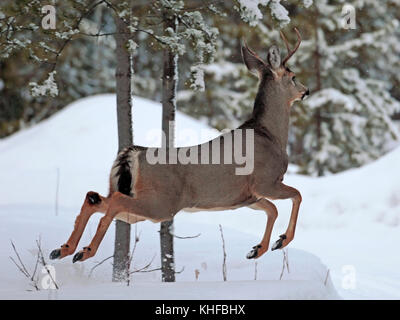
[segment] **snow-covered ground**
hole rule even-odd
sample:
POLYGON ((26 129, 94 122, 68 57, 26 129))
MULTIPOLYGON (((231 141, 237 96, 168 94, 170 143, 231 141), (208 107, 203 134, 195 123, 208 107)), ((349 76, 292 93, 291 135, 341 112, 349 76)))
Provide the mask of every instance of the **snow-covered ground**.
MULTIPOLYGON (((400 259, 397 246, 400 240, 400 181, 396 166, 400 161, 400 149, 395 150, 379 160, 362 168, 323 178, 312 178, 291 174, 285 175, 285 182, 302 191, 303 199, 295 240, 288 247, 289 272, 285 269, 281 279, 283 251, 268 252, 256 262, 245 259, 245 255, 262 237, 266 221, 265 213, 246 208, 221 212, 178 213, 175 220, 175 234, 179 236, 201 235, 196 239, 175 239, 177 271, 182 270, 177 276, 177 283, 160 283, 160 271, 133 274, 131 285, 111 283, 111 259, 97 267, 89 277, 90 270, 95 264, 113 254, 114 224, 108 231, 95 257, 84 262, 72 264, 72 256, 59 261, 48 261, 54 266, 60 290, 26 291, 32 287, 8 257, 13 255, 10 240, 14 242, 28 269, 34 269, 36 249, 35 240, 41 237, 43 251, 47 257, 50 251, 65 242, 72 230, 74 221, 86 192, 92 189, 106 195, 108 184, 108 174, 117 149, 117 136, 114 95, 100 95, 78 101, 37 126, 20 132, 0 141, 0 299, 24 298, 99 299, 327 299, 338 298, 371 299, 400 299, 400 259), (227 282, 222 282, 222 243, 218 224, 223 226, 227 256, 227 282), (59 172, 58 207, 56 211, 57 177, 59 172)), ((158 146, 161 111, 159 104, 139 98, 134 98, 134 120, 135 144, 158 146)), ((159 267, 159 226, 150 222, 143 222, 132 228, 132 236, 136 232, 141 235, 133 259, 133 269, 142 267, 154 258, 151 268, 159 267)), ((218 134, 201 123, 179 113, 177 119, 177 146, 189 145, 206 140, 218 134)), ((280 213, 273 232, 272 242, 285 231, 289 219, 291 202, 287 201, 276 201, 280 213)), ((87 245, 94 234, 101 214, 96 214, 90 221, 78 247, 87 245)))

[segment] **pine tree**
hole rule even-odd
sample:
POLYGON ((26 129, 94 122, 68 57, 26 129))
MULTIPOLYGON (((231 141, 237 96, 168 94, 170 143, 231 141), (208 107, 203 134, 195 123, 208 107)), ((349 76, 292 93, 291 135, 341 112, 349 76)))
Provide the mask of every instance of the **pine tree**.
POLYGON ((301 76, 306 80, 311 92, 310 98, 302 103, 302 108, 296 109, 294 120, 294 134, 290 143, 292 157, 304 173, 321 175, 338 172, 365 164, 377 158, 387 152, 391 142, 398 140, 398 133, 390 117, 400 106, 399 102, 390 95, 391 88, 387 80, 378 76, 379 69, 371 67, 373 58, 380 51, 384 53, 388 36, 392 36, 398 22, 392 20, 392 16, 380 16, 381 21, 374 26, 369 27, 363 26, 362 22, 372 21, 371 11, 362 13, 366 16, 358 17, 356 30, 344 29, 341 15, 342 5, 332 4, 327 1, 318 1, 313 4, 310 11, 311 28, 307 28, 306 38, 292 64, 294 70, 303 69, 301 76), (368 60, 365 54, 373 54, 368 60), (360 64, 359 60, 367 62, 360 64))
POLYGON ((72 6, 69 0, 56 5, 56 29, 42 29, 41 20, 45 15, 41 10, 42 6, 48 5, 48 1, 17 1, 3 0, 0 5, 0 60, 4 66, 0 68, 0 79, 4 83, 0 103, 0 137, 10 134, 22 127, 30 126, 48 117, 73 101, 82 97, 99 93, 115 91, 115 83, 114 72, 116 63, 115 54, 115 41, 113 36, 99 38, 86 35, 97 33, 98 27, 106 25, 108 29, 113 22, 110 12, 103 6, 91 7, 91 2, 86 0, 86 6, 79 4, 72 6), (53 84, 52 92, 40 86, 46 81, 53 84), (73 27, 81 16, 79 32, 73 27), (54 75, 49 79, 51 71, 54 75), (45 96, 41 94, 46 93, 51 96, 45 96))
POLYGON ((185 90, 179 92, 178 97, 184 111, 206 121, 211 125, 220 129, 234 126, 246 119, 252 107, 256 87, 255 79, 244 70, 239 51, 241 38, 245 38, 252 49, 263 55, 269 46, 275 43, 282 48, 278 30, 283 29, 290 40, 294 40, 293 26, 299 27, 303 40, 298 52, 291 61, 290 68, 294 70, 298 78, 310 88, 311 95, 309 99, 295 105, 292 110, 292 124, 289 139, 289 154, 291 162, 298 165, 301 173, 316 175, 338 172, 365 164, 382 155, 398 143, 397 131, 390 117, 399 109, 399 102, 394 98, 400 96, 398 75, 400 71, 398 56, 400 33, 398 26, 400 16, 399 3, 394 1, 381 2, 371 1, 357 2, 356 12, 357 30, 347 30, 342 27, 342 12, 343 2, 321 1, 292 2, 286 6, 292 21, 287 25, 287 20, 275 21, 274 16, 265 9, 262 16, 260 10, 267 1, 252 2, 252 10, 246 13, 255 19, 240 17, 249 23, 243 25, 231 11, 227 13, 234 26, 216 21, 221 33, 216 61, 204 68, 207 89, 204 95, 185 90))

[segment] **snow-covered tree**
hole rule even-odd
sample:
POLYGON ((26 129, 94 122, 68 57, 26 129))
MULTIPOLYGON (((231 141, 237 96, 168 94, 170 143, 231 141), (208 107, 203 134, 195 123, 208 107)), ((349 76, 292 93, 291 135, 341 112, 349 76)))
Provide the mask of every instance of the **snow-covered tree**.
POLYGON ((104 6, 95 6, 90 12, 86 11, 91 2, 87 1, 87 7, 78 4, 76 8, 68 1, 58 4, 55 13, 57 18, 56 29, 44 30, 40 21, 46 16, 41 10, 49 1, 13 1, 5 0, 0 3, 0 61, 4 66, 0 68, 0 76, 4 84, 1 91, 0 110, 0 137, 9 134, 22 127, 34 124, 56 112, 72 101, 85 96, 103 92, 112 92, 115 87, 114 71, 115 67, 115 41, 113 36, 99 38, 83 35, 88 32, 96 33, 99 26, 110 25, 111 16, 104 6), (68 33, 68 26, 75 24, 80 15, 80 10, 87 13, 80 23, 80 34, 73 32, 68 33), (51 91, 45 89, 51 82, 53 86, 51 91), (73 41, 68 41, 68 35, 73 36, 73 41), (57 98, 53 97, 57 92, 57 98))
MULTIPOLYGON (((397 69, 395 64, 389 66, 382 60, 382 56, 391 57, 395 55, 395 43, 387 43, 388 38, 394 40, 399 23, 393 15, 387 14, 378 15, 370 9, 370 5, 382 12, 382 7, 394 4, 365 1, 355 2, 356 7, 361 13, 356 16, 356 29, 343 29, 342 4, 323 0, 314 3, 310 11, 309 27, 303 34, 305 38, 299 51, 292 63, 294 71, 301 70, 301 75, 309 87, 312 94, 309 99, 303 102, 301 108, 295 108, 294 131, 290 144, 292 159, 301 166, 301 172, 322 175, 330 172, 334 173, 365 164, 387 152, 392 142, 399 139, 398 133, 392 122, 391 117, 400 107, 399 102, 391 96, 390 68, 397 69), (367 26, 366 21, 375 21, 367 26), (365 7, 369 10, 362 11, 365 7), (380 75, 384 71, 384 76, 380 75)), ((397 51, 400 43, 397 38, 397 51)), ((396 9, 400 9, 398 2, 396 9)), ((302 22, 307 23, 303 17, 302 22)))
POLYGON ((178 98, 181 110, 198 118, 220 130, 230 127, 238 126, 241 120, 245 118, 251 113, 251 109, 257 89, 257 79, 248 74, 247 68, 241 63, 236 63, 226 60, 219 53, 214 62, 203 67, 206 86, 205 92, 198 92, 188 89, 179 91, 178 98))
MULTIPOLYGON (((270 29, 264 26, 264 21, 268 21, 277 28, 287 25, 290 21, 288 10, 277 0, 236 0, 234 6, 227 2, 220 5, 223 16, 217 16, 210 17, 221 32, 217 42, 217 53, 214 61, 203 67, 204 81, 206 89, 204 92, 195 92, 188 89, 179 91, 178 99, 181 103, 181 110, 203 120, 216 128, 221 129, 238 125, 251 113, 257 89, 257 78, 249 74, 243 64, 240 52, 241 41, 245 40, 251 45, 261 38, 264 44, 265 36, 257 37, 260 33, 259 28, 270 29)), ((280 35, 276 30, 274 35, 280 35)), ((266 53, 266 47, 261 52, 266 53)))
POLYGON ((273 42, 283 49, 283 44, 278 31, 282 26, 289 40, 294 40, 293 26, 299 27, 303 40, 300 48, 289 64, 298 78, 310 88, 311 98, 295 105, 292 111, 292 124, 289 140, 289 151, 290 161, 300 166, 300 173, 321 175, 330 172, 336 172, 367 163, 388 151, 397 142, 397 133, 390 116, 399 108, 398 101, 394 98, 400 96, 398 89, 400 68, 399 64, 400 40, 398 23, 400 16, 399 3, 395 1, 378 2, 374 1, 353 1, 356 11, 356 29, 343 29, 342 9, 345 1, 294 1, 282 2, 290 14, 291 24, 273 20, 274 15, 264 14, 263 18, 259 18, 259 11, 270 1, 249 1, 251 10, 243 11, 250 17, 246 20, 250 26, 235 20, 232 11, 228 14, 237 26, 218 24, 221 34, 218 44, 219 48, 215 62, 204 68, 207 89, 204 96, 185 89, 178 94, 183 110, 199 118, 203 118, 210 124, 218 128, 231 127, 246 119, 252 108, 256 89, 255 78, 248 74, 243 67, 239 51, 241 38, 246 39, 250 46, 262 56, 266 54, 268 48, 273 42), (192 106, 186 109, 184 104, 192 106))

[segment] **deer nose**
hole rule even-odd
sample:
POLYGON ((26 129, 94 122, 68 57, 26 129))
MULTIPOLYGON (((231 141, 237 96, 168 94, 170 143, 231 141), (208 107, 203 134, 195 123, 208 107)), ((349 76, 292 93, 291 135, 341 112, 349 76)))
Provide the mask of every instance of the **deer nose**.
POLYGON ((303 93, 302 100, 307 96, 310 94, 309 89, 308 89, 303 93))

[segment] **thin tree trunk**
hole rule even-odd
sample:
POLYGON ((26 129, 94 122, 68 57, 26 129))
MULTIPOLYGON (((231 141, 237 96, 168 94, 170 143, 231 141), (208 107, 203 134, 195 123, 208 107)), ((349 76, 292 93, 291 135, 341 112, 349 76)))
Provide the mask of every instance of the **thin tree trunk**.
MULTIPOLYGON (((318 151, 321 151, 322 146, 321 123, 321 113, 319 109, 316 112, 315 116, 316 124, 316 129, 317 147, 318 151)), ((321 90, 321 85, 320 64, 320 55, 318 47, 318 43, 317 46, 315 54, 315 65, 316 75, 317 81, 316 92, 320 90, 321 90)), ((323 170, 322 166, 319 162, 318 165, 318 176, 323 176, 323 170)))
MULTIPOLYGON (((315 92, 319 91, 322 87, 321 82, 321 78, 320 55, 319 49, 318 28, 318 18, 319 14, 320 13, 316 12, 315 25, 315 40, 316 44, 315 57, 315 63, 316 81, 316 85, 315 92)), ((322 145, 321 122, 322 122, 320 109, 319 111, 319 108, 316 112, 315 116, 316 124, 316 131, 317 145, 318 151, 321 151, 322 145)), ((318 165, 318 169, 317 167, 318 175, 319 176, 323 176, 323 170, 322 166, 319 162, 318 165)))
MULTIPOLYGON (((176 94, 178 77, 177 66, 177 60, 178 56, 165 47, 163 59, 164 60, 163 73, 163 88, 162 92, 163 96, 162 101, 163 110, 162 115, 162 129, 165 135, 166 139, 163 143, 167 147, 174 147, 175 131, 176 94)), ((175 282, 174 249, 173 224, 173 218, 169 221, 162 222, 160 228, 161 263, 162 269, 162 281, 167 282, 175 282)), ((177 29, 177 22, 175 18, 172 18, 165 15, 164 29, 169 28, 177 29)))
MULTIPOLYGON (((127 49, 127 40, 129 39, 126 26, 120 18, 115 17, 115 21, 117 32, 115 36, 116 42, 116 54, 117 58, 116 77, 117 111, 118 131, 119 151, 133 143, 132 118, 131 109, 132 111, 132 94, 131 87, 132 65, 131 57, 127 49)), ((128 277, 128 272, 127 268, 129 259, 130 243, 130 224, 117 220, 116 223, 113 270, 113 281, 125 281, 128 277)))

